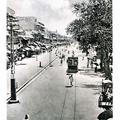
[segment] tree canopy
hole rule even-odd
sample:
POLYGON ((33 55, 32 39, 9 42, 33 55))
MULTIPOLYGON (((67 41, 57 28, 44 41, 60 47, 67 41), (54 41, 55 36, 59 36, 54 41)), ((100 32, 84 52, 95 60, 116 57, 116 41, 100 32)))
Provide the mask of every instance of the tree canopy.
POLYGON ((101 51, 102 56, 101 61, 107 62, 109 58, 109 53, 112 53, 112 0, 89 0, 89 2, 85 2, 85 1, 81 3, 77 3, 73 4, 73 13, 76 14, 77 18, 78 19, 76 19, 70 23, 66 29, 66 32, 72 35, 74 39, 75 39, 79 42, 82 47, 86 49, 89 44, 93 45, 97 45, 98 47, 101 51))

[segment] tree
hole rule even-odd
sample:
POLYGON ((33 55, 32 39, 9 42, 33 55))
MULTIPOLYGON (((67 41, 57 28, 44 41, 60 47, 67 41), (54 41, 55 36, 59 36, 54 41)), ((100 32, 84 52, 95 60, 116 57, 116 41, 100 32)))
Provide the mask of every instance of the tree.
POLYGON ((93 45, 97 45, 99 49, 100 56, 101 64, 101 70, 104 70, 106 78, 111 79, 112 79, 109 64, 110 53, 112 53, 112 1, 110 0, 89 0, 89 2, 85 2, 73 4, 73 13, 77 15, 78 17, 78 19, 77 19, 70 23, 70 24, 67 28, 67 32, 73 35, 74 38, 78 40, 83 47, 83 49, 88 47, 89 44, 93 45))

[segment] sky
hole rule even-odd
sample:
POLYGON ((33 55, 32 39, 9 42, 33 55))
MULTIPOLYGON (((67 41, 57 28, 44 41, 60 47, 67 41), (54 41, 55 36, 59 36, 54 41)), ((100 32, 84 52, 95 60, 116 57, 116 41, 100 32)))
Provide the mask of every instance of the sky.
POLYGON ((7 0, 7 6, 14 10, 15 10, 15 15, 18 16, 33 16, 37 18, 38 20, 46 25, 44 26, 50 30, 55 31, 57 30, 59 34, 66 35, 65 29, 68 25, 69 23, 73 21, 76 17, 72 12, 71 6, 73 2, 80 1, 82 0, 7 0))

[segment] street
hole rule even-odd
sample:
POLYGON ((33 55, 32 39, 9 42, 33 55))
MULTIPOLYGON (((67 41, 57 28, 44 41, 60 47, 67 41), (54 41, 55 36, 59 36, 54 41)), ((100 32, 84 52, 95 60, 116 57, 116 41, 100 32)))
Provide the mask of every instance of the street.
MULTIPOLYGON (((16 81, 18 85, 18 87, 21 87, 26 81, 27 80, 28 80, 36 73, 41 70, 47 65, 48 65, 49 61, 49 53, 47 52, 45 53, 43 53, 39 55, 35 55, 31 58, 27 58, 22 60, 23 61, 18 61, 15 67, 15 75, 16 81), (42 67, 39 66, 40 63, 39 63, 41 60, 41 65, 42 67)), ((10 69, 8 69, 7 72, 7 96, 9 96, 10 92, 10 69)), ((52 57, 51 59, 52 61, 55 57, 55 56, 54 54, 50 57, 52 57)), ((54 50, 52 51, 54 52, 54 50)))
MULTIPOLYGON (((69 83, 68 75, 66 75, 67 66, 66 61, 65 59, 61 65, 59 57, 52 63, 53 67, 49 67, 36 77, 20 91, 17 94, 17 98, 20 102, 21 103, 13 104, 7 104, 7 119, 10 120, 23 120, 26 114, 28 114, 30 118, 28 119, 33 120, 96 120, 98 115, 103 111, 102 109, 98 108, 98 100, 102 78, 99 74, 100 73, 94 73, 94 69, 87 68, 87 59, 83 53, 75 48, 74 46, 67 48, 70 52, 71 53, 73 49, 74 51, 76 56, 78 56, 79 60, 79 69, 81 69, 82 70, 73 75, 73 85, 72 87, 68 87, 69 83), (84 60, 83 61, 82 56, 84 56, 84 60)), ((38 67, 32 67, 33 66, 35 66, 33 62, 32 63, 32 59, 36 59, 31 57, 31 61, 29 59, 27 63, 31 62, 31 68, 30 70, 30 67, 24 70, 19 72, 20 80, 22 80, 22 75, 24 72, 29 70, 30 74, 26 73, 26 78, 29 78, 31 73, 34 74, 37 72, 38 67)), ((60 49, 61 53, 65 53, 66 57, 71 55, 61 50, 65 47, 61 48, 60 49)), ((52 56, 55 56, 54 52, 53 52, 52 56)), ((46 57, 43 59, 46 60, 46 57)), ((25 67, 23 66, 21 65, 21 67, 25 67)), ((23 83, 22 81, 21 84, 23 83)))
POLYGON ((6 13, 6 73, 7 77, 6 81, 5 102, 7 106, 7 120, 107 120, 113 118, 113 44, 112 46, 113 39, 112 1, 110 0, 88 0, 90 1, 82 0, 29 0, 21 1, 7 0, 6 13))

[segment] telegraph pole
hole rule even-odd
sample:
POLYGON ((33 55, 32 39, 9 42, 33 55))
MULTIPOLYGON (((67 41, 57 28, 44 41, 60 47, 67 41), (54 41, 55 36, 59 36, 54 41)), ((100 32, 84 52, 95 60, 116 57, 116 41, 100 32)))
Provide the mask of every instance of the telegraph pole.
POLYGON ((17 100, 16 95, 16 89, 15 76, 15 67, 14 54, 14 47, 13 34, 13 26, 12 22, 14 21, 10 21, 10 27, 11 37, 10 41, 11 40, 10 44, 11 52, 10 60, 11 66, 11 77, 10 82, 11 80, 11 96, 9 101, 7 102, 10 103, 19 103, 19 100, 17 100))
POLYGON ((50 44, 51 48, 50 46, 49 58, 49 67, 53 67, 53 65, 51 63, 52 49, 52 38, 51 36, 50 44))

